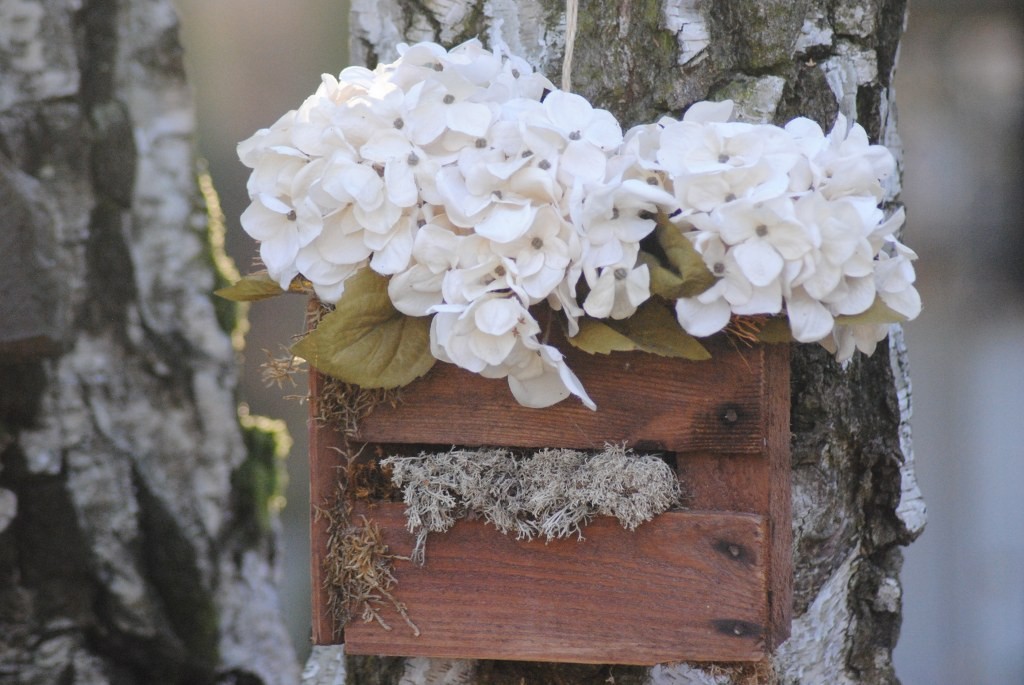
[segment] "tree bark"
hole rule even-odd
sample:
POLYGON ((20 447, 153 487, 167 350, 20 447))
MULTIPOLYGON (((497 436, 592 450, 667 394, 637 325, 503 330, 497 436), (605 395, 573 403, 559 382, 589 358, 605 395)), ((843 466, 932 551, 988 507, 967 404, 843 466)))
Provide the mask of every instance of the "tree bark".
MULTIPOLYGON (((914 480, 909 426, 910 388, 901 331, 896 327, 871 358, 860 355, 847 365, 838 365, 818 346, 795 346, 792 356, 792 404, 794 607, 792 634, 767 665, 749 669, 684 663, 644 669, 622 667, 342 657, 340 647, 316 647, 307 668, 305 683, 342 682, 363 683, 616 683, 737 685, 752 682, 864 684, 897 682, 891 658, 901 622, 900 546, 910 543, 924 528, 924 507, 914 480)), ((892 78, 906 11, 906 0, 770 0, 619 0, 613 3, 580 3, 572 88, 618 116, 624 127, 680 112, 695 100, 733 98, 742 119, 780 124, 800 114, 830 128, 838 112, 863 125, 873 139, 889 146, 899 159, 892 78)), ((395 44, 429 39, 450 46, 477 35, 486 43, 502 40, 558 83, 565 40, 564 3, 559 0, 425 0, 353 0, 353 61, 370 65, 396 58, 395 44)), ((898 203, 899 178, 887 188, 889 202, 898 203)))
POLYGON ((183 73, 176 15, 170 0, 1 0, 0 11, 0 199, 5 215, 0 267, 0 684, 296 683, 300 674, 277 605, 276 521, 268 503, 280 449, 277 436, 249 419, 244 429, 236 411, 236 355, 231 336, 239 312, 213 300, 216 249, 197 181, 191 97, 183 73))

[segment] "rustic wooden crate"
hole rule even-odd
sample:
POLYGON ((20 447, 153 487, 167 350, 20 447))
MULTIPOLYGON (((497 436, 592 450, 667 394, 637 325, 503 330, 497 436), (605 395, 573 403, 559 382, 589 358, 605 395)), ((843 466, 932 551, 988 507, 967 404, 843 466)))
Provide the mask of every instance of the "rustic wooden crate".
MULTIPOLYGON (((567 359, 600 409, 594 413, 572 399, 541 411, 516 405, 503 381, 484 379, 443 363, 403 390, 398 407, 380 406, 360 424, 357 440, 375 444, 600 449, 607 443, 624 443, 641 451, 673 452, 690 508, 667 512, 630 533, 608 518, 584 528, 585 540, 517 541, 478 521, 461 521, 448 533, 430 535, 426 566, 396 561, 396 594, 422 632, 416 637, 393 611, 382 612, 393 630, 356 620, 343 628, 347 653, 358 654, 636 664, 676 661, 753 661, 762 659, 789 634, 792 587, 789 454, 789 348, 783 345, 742 346, 724 339, 712 346, 713 360, 692 362, 636 353, 591 356, 572 350, 567 359)), ((322 506, 337 496, 343 437, 333 427, 311 423, 311 505, 322 506)), ((313 643, 338 643, 322 580, 322 560, 326 550, 326 522, 313 520, 313 643)), ((393 554, 408 555, 415 539, 406 530, 402 504, 358 502, 355 512, 377 522, 393 554)), ((318 378, 313 374, 313 413, 316 409, 318 378)))

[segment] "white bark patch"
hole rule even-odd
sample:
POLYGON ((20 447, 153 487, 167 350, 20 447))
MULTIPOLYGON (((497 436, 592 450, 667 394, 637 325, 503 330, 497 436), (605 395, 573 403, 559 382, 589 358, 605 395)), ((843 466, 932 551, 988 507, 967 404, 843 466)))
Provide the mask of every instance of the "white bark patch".
POLYGON ((301 679, 302 685, 345 685, 346 681, 345 657, 343 645, 313 645, 311 653, 303 670, 301 679))
MULTIPOLYGON (((184 519, 189 511, 198 511, 205 534, 216 536, 225 522, 231 470, 245 458, 245 450, 235 434, 224 429, 233 423, 223 409, 233 405, 230 391, 222 386, 222 369, 233 367, 234 359, 229 338, 218 333, 213 305, 209 298, 193 296, 193 291, 213 285, 202 259, 207 249, 203 234, 183 232, 180 227, 190 225, 195 184, 192 160, 194 121, 190 91, 186 83, 154 78, 135 56, 144 51, 154 52, 153 60, 167 59, 152 38, 177 30, 177 17, 170 3, 160 6, 129 6, 119 26, 117 79, 120 92, 131 113, 138 158, 133 189, 131 227, 127 237, 139 294, 139 309, 129 313, 129 335, 142 341, 146 332, 181 336, 200 348, 209 362, 193 376, 193 385, 206 411, 223 404, 214 416, 220 424, 188 411, 160 411, 153 396, 140 397, 138 412, 121 413, 105 432, 112 436, 132 436, 131 451, 139 455, 155 481, 173 484, 174 491, 192 492, 196 499, 190 503, 167 503, 184 519), (175 464, 167 455, 187 448, 198 427, 205 447, 190 468, 175 464), (137 429, 159 417, 159 424, 137 429)), ((154 359, 155 373, 170 373, 154 359)))
POLYGON ((853 35, 861 37, 867 37, 874 33, 877 20, 877 5, 873 2, 865 2, 860 4, 836 3, 833 10, 833 22, 836 30, 840 33, 846 35, 853 35))
POLYGON ((856 621, 849 608, 849 592, 856 565, 856 559, 861 552, 856 547, 821 589, 814 601, 803 615, 793 618, 790 638, 779 647, 775 659, 776 670, 782 683, 829 683, 833 685, 857 685, 844 668, 848 649, 847 640, 856 621))
POLYGON ((704 60, 707 56, 706 50, 710 43, 710 36, 706 21, 700 11, 701 5, 701 0, 666 0, 663 7, 663 26, 668 30, 676 34, 679 51, 677 64, 694 66, 704 60))
POLYGON ((476 672, 475 661, 444 659, 430 659, 419 657, 406 659, 404 673, 398 685, 472 685, 476 672))
POLYGON ((250 550, 245 553, 239 564, 227 554, 220 557, 220 589, 217 599, 221 608, 220 621, 221 636, 219 647, 222 670, 236 669, 250 671, 262 675, 262 682, 286 685, 298 682, 300 673, 294 657, 286 661, 280 658, 281 646, 289 644, 289 637, 285 625, 280 619, 280 599, 273 567, 266 563, 261 552, 250 550))
POLYGON ((770 124, 774 118, 786 84, 786 80, 778 76, 765 76, 760 78, 748 77, 741 77, 726 86, 718 95, 732 99, 735 103, 734 110, 734 116, 737 121, 759 124, 770 124))
POLYGON ((352 40, 350 49, 354 63, 365 63, 366 58, 364 42, 372 46, 381 62, 393 62, 398 56, 396 45, 406 40, 430 40, 434 37, 429 32, 423 37, 404 37, 397 25, 403 13, 396 0, 352 0, 351 5, 350 21, 352 40))
POLYGON ((851 123, 856 122, 856 99, 859 86, 876 82, 878 77, 877 66, 877 56, 874 50, 864 49, 847 41, 840 41, 836 47, 836 55, 822 62, 820 67, 824 72, 826 80, 836 97, 841 112, 851 123))
POLYGON ((702 669, 685 663, 680 663, 669 665, 656 665, 651 670, 647 685, 726 685, 730 684, 730 677, 723 675, 719 676, 713 675, 702 669))
POLYGON ((489 29, 488 40, 492 48, 502 45, 507 45, 512 53, 521 56, 536 68, 543 71, 552 57, 552 52, 561 53, 561 47, 564 43, 564 24, 561 36, 549 35, 544 22, 544 7, 536 0, 490 0, 484 4, 484 13, 488 20, 489 29), (552 46, 560 48, 553 52, 552 46))
POLYGON ((24 101, 37 101, 72 96, 79 91, 79 72, 68 15, 77 10, 77 3, 71 1, 46 3, 27 0, 0 0, 0 64, 5 64, 3 76, 0 80, 0 112, 24 101))
POLYGON ((895 512, 909 534, 915 537, 923 531, 927 520, 927 511, 925 502, 916 480, 915 463, 910 422, 912 417, 912 388, 910 376, 907 351, 901 326, 895 325, 890 328, 889 340, 890 352, 890 361, 895 382, 900 414, 899 437, 902 456, 901 473, 901 497, 895 512))
POLYGON ((811 47, 828 47, 832 45, 834 33, 827 14, 818 7, 813 7, 805 19, 795 45, 795 53, 806 53, 811 47))
POLYGON ((900 602, 902 594, 901 587, 898 580, 890 577, 885 579, 881 582, 873 604, 874 609, 879 612, 898 613, 900 609, 900 602))
POLYGON ((431 0, 425 3, 426 8, 438 21, 442 28, 440 36, 441 43, 449 44, 462 29, 461 24, 469 13, 472 3, 467 0, 431 0))

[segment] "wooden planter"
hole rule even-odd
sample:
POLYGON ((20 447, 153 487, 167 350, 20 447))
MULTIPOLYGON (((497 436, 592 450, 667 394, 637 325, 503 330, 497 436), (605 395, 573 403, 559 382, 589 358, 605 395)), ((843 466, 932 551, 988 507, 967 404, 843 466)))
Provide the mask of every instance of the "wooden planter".
MULTIPOLYGON (((723 340, 712 347, 712 361, 691 362, 635 353, 590 356, 570 349, 567 360, 599 407, 594 413, 572 398, 544 411, 516 405, 503 381, 486 380, 441 362, 426 376, 403 389, 398 407, 382 406, 361 422, 357 439, 370 444, 397 445, 601 448, 607 443, 625 443, 639 451, 663 451, 674 457, 689 509, 664 513, 630 533, 608 518, 584 528, 585 540, 517 541, 478 521, 461 521, 449 533, 430 536, 426 566, 397 561, 395 594, 422 632, 415 637, 396 612, 383 612, 393 630, 356 619, 343 628, 346 653, 459 658, 637 664, 677 661, 761 661, 789 632, 792 586, 789 443, 789 348, 782 345, 744 347, 723 340)), ((314 508, 337 497, 342 437, 336 429, 311 422, 311 495, 314 508)), ((323 583, 322 561, 326 547, 326 521, 313 522, 313 643, 338 642, 323 583)), ((415 538, 406 530, 402 503, 359 503, 355 512, 376 520, 393 554, 409 555, 415 538)), ((313 413, 317 412, 317 374, 313 374, 313 413)))

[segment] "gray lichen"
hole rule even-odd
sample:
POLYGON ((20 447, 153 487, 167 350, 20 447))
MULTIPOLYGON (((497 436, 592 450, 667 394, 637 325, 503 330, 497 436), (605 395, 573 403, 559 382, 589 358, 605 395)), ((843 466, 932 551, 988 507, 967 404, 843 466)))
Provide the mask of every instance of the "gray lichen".
POLYGON ((422 564, 427 533, 448 531, 461 518, 470 515, 482 518, 504 534, 514 534, 517 539, 583 537, 582 529, 594 516, 614 516, 629 531, 679 503, 680 489, 676 473, 666 462, 654 455, 636 455, 621 446, 608 446, 601 452, 589 453, 566 449, 544 449, 526 458, 517 459, 506 449, 454 450, 411 457, 390 457, 381 464, 392 469, 392 481, 402 489, 409 529, 418 536, 412 559, 422 564))

